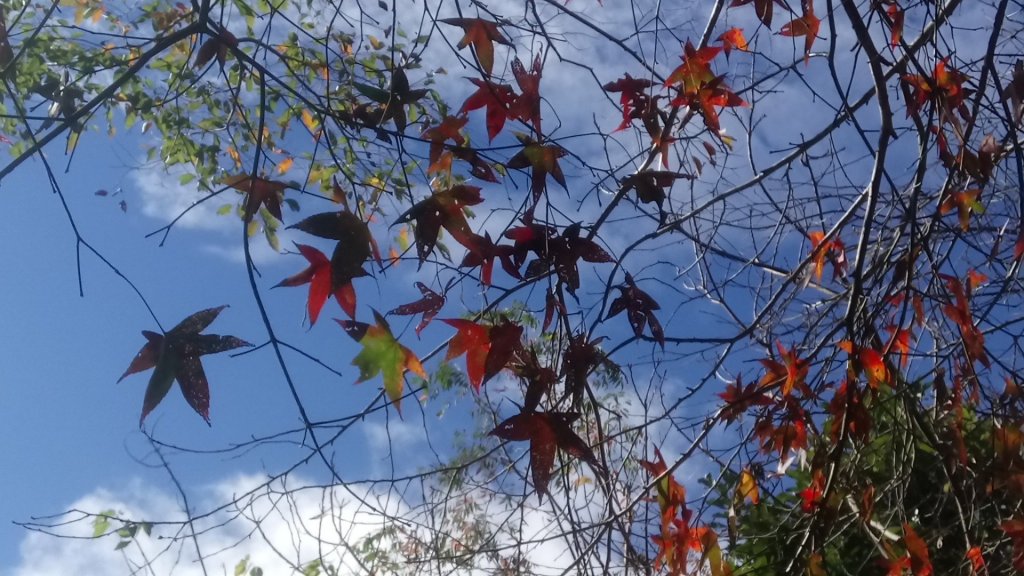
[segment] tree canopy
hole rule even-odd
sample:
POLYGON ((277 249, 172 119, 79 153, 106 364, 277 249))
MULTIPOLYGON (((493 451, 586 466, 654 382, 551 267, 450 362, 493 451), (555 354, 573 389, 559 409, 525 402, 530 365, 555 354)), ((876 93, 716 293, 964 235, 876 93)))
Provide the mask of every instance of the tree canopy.
MULTIPOLYGON (((161 573, 180 563, 252 574, 290 569, 305 574, 913 574, 995 574, 1024 571, 1022 337, 1020 264, 1024 254, 1024 64, 1018 3, 1007 0, 704 0, 670 4, 646 0, 528 0, 524 2, 217 0, 120 2, 54 0, 0 3, 0 141, 6 149, 0 181, 33 168, 60 200, 61 213, 33 215, 42 222, 68 221, 74 233, 78 290, 91 275, 112 278, 133 297, 118 304, 149 315, 136 349, 108 351, 128 364, 116 394, 143 396, 139 423, 154 461, 174 484, 185 516, 149 517, 118 509, 76 510, 23 525, 59 537, 88 536, 123 552, 127 567, 161 573), (125 213, 123 226, 156 216, 159 228, 130 249, 155 264, 136 275, 125 271, 120 247, 102 247, 83 231, 70 182, 111 141, 132 149, 134 169, 163 181, 173 210, 145 209, 147 200, 130 189, 94 193, 125 213), (200 214, 234 231, 247 291, 188 310, 150 296, 152 283, 174 284, 190 271, 157 265, 200 214), (183 442, 153 420, 186 407, 169 391, 179 387, 199 429, 252 406, 217 403, 231 378, 281 392, 273 422, 233 423, 224 445, 183 442), (222 455, 255 477, 244 491, 196 504, 176 474, 222 455), (259 559, 239 557, 217 534, 243 534, 275 552, 259 559), (380 429, 387 450, 358 465, 369 449, 353 436, 380 429), (94 255, 104 270, 82 263, 94 255)), ((86 292, 82 306, 119 296, 86 292)), ((135 415, 111 411, 103 417, 135 423, 135 415)))

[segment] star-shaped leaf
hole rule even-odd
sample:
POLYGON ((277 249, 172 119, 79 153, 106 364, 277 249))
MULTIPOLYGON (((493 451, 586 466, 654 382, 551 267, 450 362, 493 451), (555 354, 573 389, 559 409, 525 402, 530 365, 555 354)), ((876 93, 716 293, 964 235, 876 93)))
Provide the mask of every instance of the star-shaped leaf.
POLYGON ((502 130, 509 114, 509 109, 516 97, 511 85, 499 84, 470 77, 470 82, 477 86, 477 90, 467 98, 459 112, 461 114, 481 108, 486 108, 486 124, 489 140, 493 140, 502 130))
POLYGON ((805 53, 804 60, 806 66, 809 62, 809 58, 812 46, 819 32, 821 21, 815 15, 813 9, 813 2, 806 2, 805 5, 804 15, 800 18, 795 19, 783 26, 780 30, 779 34, 783 36, 795 37, 800 36, 804 36, 805 40, 805 53))
POLYGON ((464 30, 464 35, 457 45, 460 50, 471 43, 483 71, 489 76, 493 70, 494 50, 493 42, 509 46, 513 46, 511 42, 503 36, 498 27, 498 23, 477 18, 451 18, 439 20, 443 23, 460 27, 464 30))
POLYGON ((566 150, 557 145, 546 145, 539 143, 528 137, 520 135, 519 138, 524 147, 508 161, 507 166, 511 168, 531 168, 531 188, 534 208, 546 190, 546 178, 549 173, 555 181, 567 190, 566 180, 558 163, 558 159, 566 155, 566 150))
POLYGON ((665 342, 665 336, 661 325, 654 314, 654 310, 659 310, 660 306, 651 296, 637 287, 631 275, 626 274, 626 284, 617 287, 620 291, 620 296, 610 304, 608 318, 611 318, 626 310, 628 319, 637 338, 641 337, 645 327, 649 326, 652 337, 664 348, 665 342))
POLYGON ((289 186, 285 183, 260 177, 254 178, 245 174, 225 177, 222 182, 226 185, 245 193, 246 197, 243 213, 243 221, 249 222, 262 205, 266 207, 269 213, 275 217, 278 221, 282 221, 281 203, 284 190, 289 186))
MULTIPOLYGON (((379 265, 382 258, 366 223, 353 213, 346 210, 337 212, 329 212, 313 215, 289 227, 294 228, 319 237, 338 241, 331 259, 331 293, 350 285, 353 279, 369 275, 362 266, 372 255, 379 265)), ((351 295, 353 311, 355 306, 355 296, 354 291, 351 295)))
POLYGON ((489 326, 462 319, 443 319, 442 321, 457 329, 458 333, 449 341, 446 362, 466 353, 467 376, 475 391, 479 392, 481 386, 507 366, 518 351, 522 350, 521 338, 523 333, 523 327, 507 321, 489 326))
POLYGON ((235 337, 205 334, 200 334, 219 314, 227 306, 221 306, 200 311, 186 318, 166 334, 142 331, 147 342, 137 354, 119 381, 132 374, 154 368, 146 392, 139 422, 141 426, 147 415, 160 403, 176 379, 187 402, 209 425, 209 385, 199 357, 251 345, 235 337))
POLYGON ((547 492, 557 449, 586 462, 596 469, 601 468, 588 444, 572 430, 572 423, 579 417, 578 413, 545 412, 547 413, 521 413, 505 420, 488 434, 507 440, 516 441, 530 441, 530 464, 534 486, 541 500, 547 492))
POLYGON ((332 276, 331 263, 323 253, 309 245, 295 244, 300 253, 310 264, 306 269, 278 283, 275 287, 293 287, 309 283, 310 287, 307 307, 311 326, 315 324, 326 300, 333 294, 337 302, 350 318, 354 318, 356 302, 356 297, 351 281, 332 290, 332 276))
POLYGON ((428 325, 445 304, 446 299, 445 295, 436 293, 421 282, 416 282, 415 285, 423 296, 420 300, 399 306, 391 310, 387 315, 407 315, 422 314, 422 318, 415 330, 418 337, 421 331, 428 325))
POLYGON ((410 371, 425 379, 429 377, 415 354, 396 340, 383 316, 374 310, 375 325, 349 320, 336 320, 345 330, 347 334, 362 345, 363 349, 351 363, 360 370, 359 378, 356 383, 362 383, 381 373, 385 391, 400 415, 400 403, 404 387, 403 376, 406 371, 410 371))
POLYGON ((483 201, 479 187, 461 184, 436 192, 413 206, 397 220, 396 224, 416 220, 415 235, 418 254, 421 264, 429 257, 436 243, 440 228, 444 227, 456 241, 467 246, 473 234, 465 218, 464 207, 478 205, 483 201))

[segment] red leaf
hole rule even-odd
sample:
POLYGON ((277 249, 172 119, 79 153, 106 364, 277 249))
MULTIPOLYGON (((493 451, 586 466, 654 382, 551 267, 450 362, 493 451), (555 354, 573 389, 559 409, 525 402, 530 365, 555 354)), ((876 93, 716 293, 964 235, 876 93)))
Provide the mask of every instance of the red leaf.
POLYGON ((522 62, 516 56, 511 64, 512 72, 522 93, 513 102, 508 111, 508 118, 513 119, 518 119, 524 123, 532 125, 537 135, 542 134, 541 127, 539 84, 541 78, 542 66, 541 55, 537 54, 533 61, 529 72, 527 72, 522 62))
MULTIPOLYGON (((310 265, 304 270, 279 282, 275 287, 293 287, 309 283, 310 287, 307 306, 311 326, 315 324, 324 304, 331 293, 331 263, 324 254, 311 246, 296 244, 297 249, 310 265)), ((354 316, 354 309, 350 312, 346 310, 350 317, 354 316)))
POLYGON ((908 522, 903 525, 904 531, 904 535, 903 540, 908 552, 910 560, 910 567, 914 576, 931 576, 933 571, 929 556, 927 544, 916 533, 913 528, 908 522))
POLYGON ((541 499, 548 491, 547 487, 551 476, 556 450, 559 449, 599 469, 600 467, 590 447, 572 429, 571 425, 580 415, 576 413, 561 413, 557 412, 537 413, 524 413, 507 418, 488 434, 507 440, 516 441, 530 441, 531 468, 534 487, 541 499))
POLYGON ((471 78, 470 82, 477 86, 477 91, 470 95, 463 104, 459 113, 463 114, 481 108, 486 108, 486 123, 489 140, 493 139, 502 129, 509 114, 509 109, 515 99, 515 94, 511 86, 503 84, 497 84, 487 81, 471 78))
POLYGON ((442 319, 442 321, 457 329, 458 333, 450 340, 445 360, 449 361, 465 353, 468 379, 475 391, 479 392, 481 386, 507 366, 516 352, 522 349, 521 340, 523 330, 521 326, 507 322, 491 326, 487 326, 463 319, 442 319))
POLYGON ((445 304, 446 299, 445 295, 436 293, 421 282, 416 282, 415 285, 419 290, 423 296, 420 300, 399 306, 391 310, 387 315, 406 315, 423 314, 422 318, 415 330, 418 337, 421 331, 428 325, 445 304))

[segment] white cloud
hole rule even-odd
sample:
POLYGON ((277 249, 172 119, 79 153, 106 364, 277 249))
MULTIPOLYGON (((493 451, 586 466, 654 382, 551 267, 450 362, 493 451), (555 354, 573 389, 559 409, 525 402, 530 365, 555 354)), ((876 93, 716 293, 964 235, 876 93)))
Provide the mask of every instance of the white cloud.
POLYGON ((232 191, 220 198, 214 198, 204 201, 208 194, 199 190, 194 184, 182 184, 179 179, 188 172, 184 166, 175 166, 165 169, 161 166, 152 166, 132 172, 132 182, 141 197, 143 214, 166 223, 181 215, 175 226, 184 228, 208 230, 226 230, 238 221, 224 216, 218 216, 216 212, 220 205, 238 200, 232 191))
MULTIPOLYGON (((68 510, 96 512, 113 510, 119 518, 135 520, 156 519, 170 523, 154 525, 151 536, 140 533, 123 550, 114 550, 120 539, 115 535, 92 539, 93 525, 83 512, 71 512, 58 520, 58 537, 38 532, 29 533, 21 542, 19 564, 4 572, 12 576, 51 576, 69 574, 80 576, 112 576, 142 574, 194 576, 205 574, 230 574, 241 560, 248 558, 248 565, 261 567, 264 574, 287 574, 317 560, 339 568, 339 574, 361 574, 372 569, 384 574, 415 568, 415 564, 404 562, 403 554, 415 555, 416 543, 426 541, 428 527, 439 527, 440 518, 429 519, 433 506, 410 507, 395 491, 377 491, 358 486, 324 487, 295 476, 269 482, 263 477, 238 475, 189 494, 197 510, 216 510, 196 520, 194 541, 175 493, 136 482, 121 490, 98 489, 74 502, 68 510), (397 565, 368 564, 366 551, 390 552, 397 565), (356 561, 352 549, 360 550, 363 565, 356 561), (197 547, 203 556, 203 566, 197 560, 197 547), (218 505, 230 501, 233 505, 220 509, 218 505)), ((497 549, 493 554, 475 554, 471 566, 455 571, 464 574, 491 573, 497 557, 508 557, 518 548, 539 573, 558 573, 572 565, 574 557, 566 540, 574 535, 561 535, 548 502, 534 509, 535 495, 528 494, 521 510, 488 492, 485 499, 478 493, 465 493, 463 502, 475 501, 474 513, 499 534, 484 546, 497 549)), ((570 503, 578 514, 600 517, 605 505, 594 486, 587 490, 577 490, 570 503)), ((462 526, 453 528, 449 517, 443 526, 457 539, 462 526)), ((120 521, 111 520, 111 529, 117 530, 120 521)), ((459 547, 447 539, 447 546, 459 547)))

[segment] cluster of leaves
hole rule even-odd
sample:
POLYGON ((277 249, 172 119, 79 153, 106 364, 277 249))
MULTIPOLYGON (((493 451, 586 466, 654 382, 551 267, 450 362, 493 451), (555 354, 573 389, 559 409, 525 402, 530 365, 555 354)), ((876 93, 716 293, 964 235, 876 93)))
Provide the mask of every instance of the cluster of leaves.
MULTIPOLYGON (((904 25, 927 18, 942 27, 936 8, 893 0, 836 3, 824 21, 812 0, 732 0, 726 11, 733 27, 719 26, 720 5, 702 40, 680 40, 678 66, 642 62, 632 71, 594 72, 622 114, 616 129, 599 137, 609 151, 616 132, 636 136, 630 160, 600 171, 552 129, 556 95, 542 81, 560 52, 541 20, 531 24, 542 41, 520 60, 515 35, 525 30, 486 12, 434 20, 475 74, 461 85, 470 93, 457 109, 430 87, 441 69, 424 70, 432 33, 413 38, 389 26, 383 36, 294 31, 268 42, 259 22, 282 9, 265 2, 230 4, 240 19, 220 21, 209 5, 145 6, 136 22, 112 14, 101 2, 76 2, 74 27, 90 19, 124 41, 96 51, 59 43, 65 28, 0 20, 0 63, 14 113, 0 118, 0 133, 27 135, 8 149, 18 164, 34 152, 31 147, 66 132, 71 153, 92 116, 106 110, 111 132, 142 120, 142 133, 161 135, 149 156, 179 170, 208 199, 233 195, 220 212, 237 215, 250 237, 262 232, 274 250, 283 226, 332 244, 330 256, 311 244, 294 244, 309 265, 274 287, 309 286, 305 309, 312 329, 332 296, 348 318, 336 322, 361 347, 352 360, 361 383, 381 376, 385 397, 400 415, 402 400, 452 367, 430 366, 387 318, 421 315, 415 335, 446 338, 444 364, 465 356, 464 379, 449 378, 490 409, 478 435, 528 444, 529 484, 550 502, 560 453, 567 472, 588 465, 608 514, 587 524, 575 510, 564 534, 583 534, 649 568, 677 575, 705 567, 715 576, 739 569, 827 574, 851 566, 922 576, 948 565, 979 573, 1024 565, 1024 520, 1011 503, 1020 500, 1024 478, 1018 374, 1014 362, 992 351, 995 342, 1016 351, 1016 322, 1002 311, 1020 295, 1015 278, 1024 254, 1024 225, 1005 192, 1012 162, 1024 187, 1017 135, 1024 110, 1024 65, 1018 60, 1004 88, 991 62, 980 69, 951 53, 924 56, 930 33, 908 43, 904 25), (802 135, 761 163, 757 105, 771 101, 770 82, 817 66, 823 23, 845 16, 869 65, 873 92, 857 101, 833 78, 843 101, 822 133, 802 135), (634 389, 649 367, 663 400, 675 393, 658 370, 693 359, 707 374, 686 394, 718 405, 680 436, 693 442, 674 463, 641 434, 613 434, 608 419, 622 418, 597 393, 598 373, 629 373, 634 389), (406 261, 411 229, 420 298, 379 314, 361 287, 406 261), (823 142, 855 141, 836 131, 851 124, 876 163, 865 192, 827 191, 852 180, 843 150, 815 148, 823 142), (675 473, 696 452, 722 471, 707 487, 718 498, 693 507, 675 473), (593 222, 569 164, 616 188, 593 222), (912 138, 921 152, 909 185, 893 167, 888 145, 899 138, 912 138), (665 238, 685 238, 696 249, 693 263, 670 256, 653 264, 639 258, 665 238), (648 538, 635 538, 636 510, 618 510, 620 490, 658 510, 648 538), (773 34, 797 43, 791 66, 762 56, 781 11, 790 16, 773 34), (714 326, 690 330, 689 293, 711 304, 714 326), (500 313, 499 304, 521 289, 530 311, 544 309, 538 331, 526 313, 500 313), (452 309, 452 291, 465 287, 476 278, 483 304, 452 309), (875 98, 883 117, 877 144, 857 110, 875 98), (747 180, 733 184, 738 138, 745 138, 751 167, 747 180), (284 214, 322 199, 338 205, 291 223, 284 214), (386 225, 401 231, 386 263, 377 244, 386 225), (1000 241, 1013 218, 1021 228, 1009 258, 1000 241), (577 202, 577 215, 558 206, 550 180, 577 202), (619 217, 632 218, 626 247, 611 229, 619 217), (741 446, 733 452, 712 447, 712 429, 741 446), (485 384, 510 383, 492 406, 485 384), (48 109, 44 118, 25 114, 23 101, 48 109), (153 29, 152 41, 136 44, 141 22, 153 29), (94 83, 103 71, 117 79, 109 87, 94 83), (717 320, 738 328, 719 338, 717 320), (741 241, 725 232, 738 227, 752 239, 741 241), (633 200, 640 216, 618 209, 633 200), (900 98, 907 118, 891 113, 900 98), (708 385, 727 374, 724 390, 708 385)), ((209 423, 210 390, 200 357, 250 345, 237 337, 203 334, 222 307, 196 312, 166 333, 143 332, 146 342, 122 377, 152 369, 139 425, 177 382, 190 406, 209 423)), ((518 471, 512 445, 497 456, 473 452, 458 467, 492 466, 486 481, 518 471)), ((679 401, 654 418, 652 407, 634 432, 653 430, 661 420, 680 428, 679 401)), ((410 531, 408 558, 433 548, 410 531)), ((824 53, 831 74, 841 67, 836 53, 824 53)), ((501 557, 495 565, 523 567, 527 563, 501 557)), ((491 539, 478 534, 466 539, 487 547, 491 539)))

